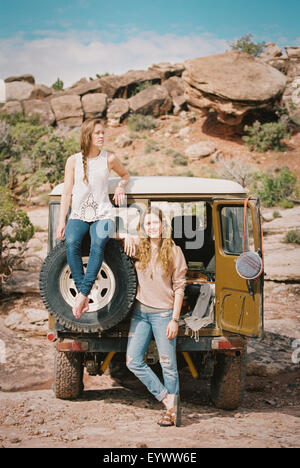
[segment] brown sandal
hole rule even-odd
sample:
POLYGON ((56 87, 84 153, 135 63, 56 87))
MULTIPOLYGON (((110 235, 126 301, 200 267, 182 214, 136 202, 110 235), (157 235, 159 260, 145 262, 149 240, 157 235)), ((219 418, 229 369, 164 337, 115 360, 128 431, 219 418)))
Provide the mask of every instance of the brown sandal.
POLYGON ((165 411, 162 416, 160 420, 156 423, 159 425, 163 427, 166 426, 170 426, 175 425, 175 422, 176 414, 173 408, 170 409, 165 411))
POLYGON ((158 423, 161 426, 170 426, 175 425, 176 427, 180 426, 181 422, 181 418, 180 405, 179 395, 176 394, 174 400, 174 406, 170 409, 165 411, 158 423))

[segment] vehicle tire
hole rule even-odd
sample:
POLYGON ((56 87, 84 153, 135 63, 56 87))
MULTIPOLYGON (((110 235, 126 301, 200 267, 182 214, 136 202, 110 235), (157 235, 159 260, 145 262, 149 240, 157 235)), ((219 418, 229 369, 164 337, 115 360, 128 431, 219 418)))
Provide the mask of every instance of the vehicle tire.
POLYGON ((211 399, 215 406, 227 410, 237 409, 242 400, 244 393, 246 378, 246 351, 244 350, 236 354, 226 353, 216 353, 216 361, 212 378, 211 379, 211 399))
MULTIPOLYGON (((126 254, 118 241, 110 239, 106 245, 103 264, 90 294, 89 312, 83 314, 79 320, 74 317, 72 311, 77 292, 67 261, 65 242, 61 242, 51 250, 42 265, 39 284, 42 299, 49 312, 59 324, 72 331, 79 332, 93 333, 109 329, 116 325, 126 317, 132 306, 136 295, 137 283, 135 270, 130 258, 126 254)), ((83 263, 87 265, 88 255, 83 247, 83 263)))
POLYGON ((56 397, 60 399, 75 399, 79 397, 83 390, 83 374, 84 368, 82 358, 82 353, 76 352, 61 352, 56 350, 55 354, 54 371, 54 376, 53 389, 56 397))

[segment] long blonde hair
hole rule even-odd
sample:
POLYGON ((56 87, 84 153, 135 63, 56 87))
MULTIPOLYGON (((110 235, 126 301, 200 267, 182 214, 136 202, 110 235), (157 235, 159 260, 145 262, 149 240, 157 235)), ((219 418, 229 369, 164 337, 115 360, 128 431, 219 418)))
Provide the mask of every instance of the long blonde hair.
POLYGON ((138 249, 139 251, 137 268, 141 270, 145 270, 150 262, 152 253, 150 239, 147 235, 144 229, 144 223, 146 215, 151 213, 155 215, 159 218, 162 225, 162 237, 159 249, 158 257, 160 261, 164 271, 167 274, 171 274, 173 267, 173 253, 172 249, 174 242, 171 238, 171 228, 167 224, 162 212, 160 208, 153 206, 155 207, 148 207, 148 210, 144 211, 140 219, 139 224, 137 229, 139 234, 139 242, 138 249))
POLYGON ((88 182, 87 171, 87 157, 89 153, 91 144, 92 134, 94 129, 97 124, 101 124, 104 128, 104 124, 103 120, 98 118, 93 118, 95 119, 88 119, 84 121, 81 127, 80 140, 80 144, 83 162, 84 180, 87 184, 88 182))

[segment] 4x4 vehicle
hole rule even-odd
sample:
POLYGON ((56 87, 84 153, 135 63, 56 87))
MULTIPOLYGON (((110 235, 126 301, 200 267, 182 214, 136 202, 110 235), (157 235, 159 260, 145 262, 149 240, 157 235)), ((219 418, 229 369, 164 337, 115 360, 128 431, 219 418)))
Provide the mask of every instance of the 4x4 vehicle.
MULTIPOLYGON (((207 179, 188 177, 131 177, 127 190, 127 201, 125 205, 116 209, 117 232, 135 233, 140 214, 149 206, 159 206, 171 224, 173 240, 182 248, 188 265, 187 282, 177 341, 178 362, 188 366, 193 376, 197 378, 203 375, 210 378, 211 398, 216 406, 225 409, 236 409, 240 403, 243 396, 246 375, 247 337, 261 337, 263 333, 263 279, 262 268, 256 260, 262 258, 262 244, 259 199, 248 197, 244 188, 238 184, 229 180, 207 179)), ((110 364, 112 374, 114 366, 126 368, 125 357, 130 318, 137 287, 136 275, 132 259, 125 254, 121 240, 110 239, 107 245, 103 264, 89 297, 89 312, 76 319, 71 312, 77 293, 67 261, 65 243, 57 240, 56 234, 63 183, 51 191, 49 207, 49 250, 40 273, 40 288, 42 299, 49 312, 49 328, 48 339, 56 342, 53 389, 58 398, 69 399, 78 397, 83 389, 83 372, 85 367, 90 375, 101 375, 110 364)), ((152 340, 145 358, 149 364, 155 366, 158 360, 156 345, 152 340)), ((87 265, 90 243, 88 234, 82 244, 83 265, 87 265)), ((110 178, 109 189, 112 197, 119 178, 110 178)))

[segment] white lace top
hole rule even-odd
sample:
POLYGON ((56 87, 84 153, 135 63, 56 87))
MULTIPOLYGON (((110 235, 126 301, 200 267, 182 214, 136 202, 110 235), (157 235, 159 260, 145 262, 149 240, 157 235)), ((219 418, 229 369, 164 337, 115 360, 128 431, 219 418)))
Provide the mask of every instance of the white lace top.
POLYGON ((76 160, 74 178, 74 184, 72 194, 72 207, 69 219, 80 219, 87 222, 92 222, 101 219, 114 219, 114 208, 109 199, 108 190, 108 185, 109 173, 107 159, 107 152, 102 150, 98 156, 93 158, 87 158, 87 170, 88 184, 83 180, 84 174, 82 156, 82 152, 75 154, 76 160))

